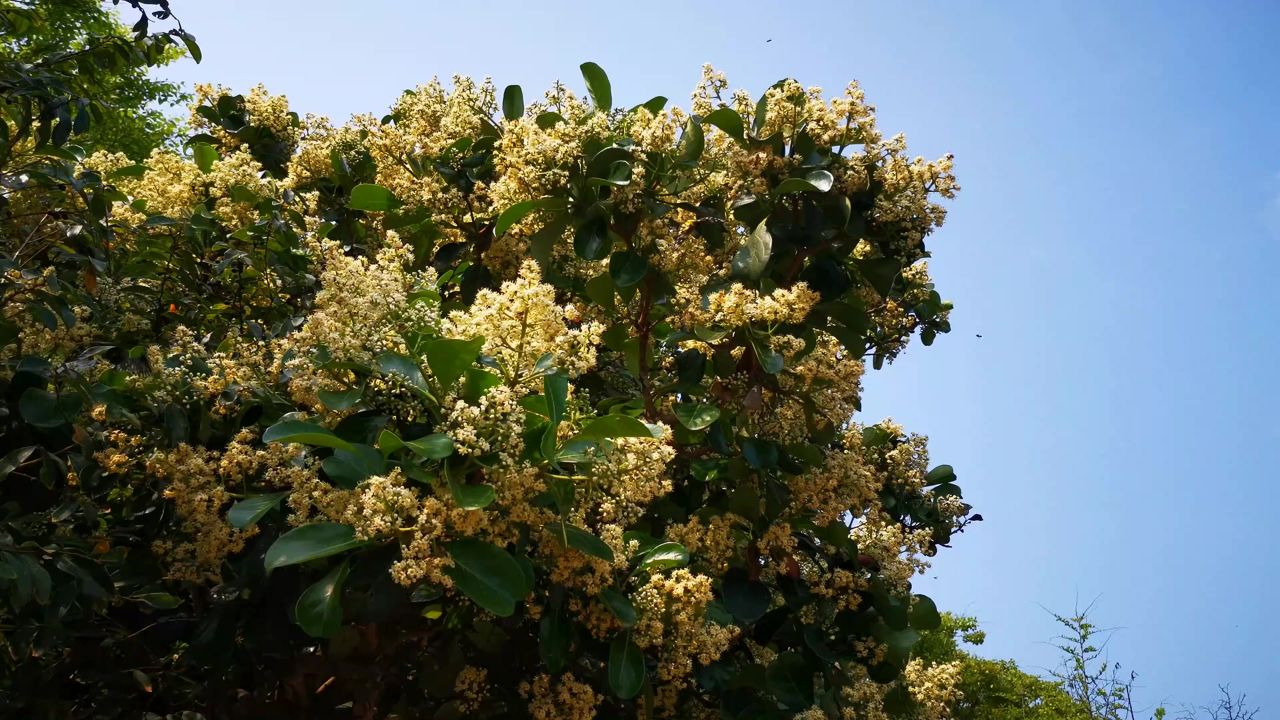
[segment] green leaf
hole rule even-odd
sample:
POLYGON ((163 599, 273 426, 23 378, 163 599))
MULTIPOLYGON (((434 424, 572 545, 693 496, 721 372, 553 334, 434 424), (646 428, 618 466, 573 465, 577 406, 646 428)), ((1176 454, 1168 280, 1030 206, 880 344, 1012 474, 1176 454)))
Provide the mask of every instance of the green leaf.
POLYGON ((236 501, 229 510, 227 514, 227 519, 232 528, 243 529, 254 525, 268 512, 279 505, 280 501, 290 493, 287 492, 279 492, 249 497, 236 501))
POLYGON ((860 260, 855 263, 859 271, 868 282, 877 292, 882 297, 886 297, 891 291, 893 284, 901 269, 899 261, 892 258, 871 258, 860 260))
POLYGON ((519 202, 505 209, 497 218, 494 229, 494 236, 502 236, 515 224, 536 210, 541 209, 556 209, 563 208, 566 202, 563 198, 553 197, 544 197, 536 199, 519 202))
POLYGON ((549 421, 548 426, 543 436, 541 447, 544 457, 554 462, 558 445, 558 437, 557 430, 565 414, 568 390, 568 380, 566 372, 560 371, 544 375, 544 396, 547 406, 549 421))
POLYGON ((609 273, 605 272, 597 275, 588 280, 585 285, 585 293, 590 300, 610 314, 614 313, 615 305, 616 287, 609 273))
POLYGON ((722 600, 725 607, 733 616, 744 623, 753 623, 765 615, 771 603, 771 596, 768 588, 765 584, 749 579, 747 572, 741 568, 733 568, 726 575, 722 583, 722 600))
POLYGON ((269 427, 263 432, 263 443, 296 443, 320 447, 349 450, 353 447, 349 442, 340 438, 327 428, 311 422, 298 420, 283 420, 269 427))
POLYGON ((696 403, 684 403, 676 405, 674 411, 677 418, 684 426, 691 430, 701 430, 709 426, 719 419, 721 412, 719 407, 710 404, 696 403))
POLYGON ((588 422, 579 434, 578 437, 605 439, 623 437, 653 437, 651 430, 641 421, 626 415, 616 414, 609 414, 595 418, 588 422))
POLYGON ((493 503, 496 499, 495 489, 489 484, 467 484, 451 482, 450 486, 451 494, 456 504, 461 508, 467 510, 481 509, 493 503))
POLYGON ((382 475, 386 472, 386 464, 383 456, 376 448, 358 443, 350 449, 338 449, 329 457, 323 460, 321 466, 328 478, 341 487, 347 489, 353 488, 368 477, 382 475))
POLYGON ((796 652, 787 652, 778 656, 769 666, 766 673, 766 687, 775 698, 789 709, 800 710, 812 706, 814 698, 813 672, 802 655, 796 652))
POLYGON ((517 120, 524 114, 524 101, 522 89, 519 85, 508 85, 504 90, 502 104, 503 115, 508 120, 517 120))
POLYGON ((609 545, 595 535, 584 529, 561 521, 548 524, 545 528, 564 544, 591 556, 610 562, 614 561, 614 554, 609 545))
POLYGON ((539 625, 539 654, 550 673, 559 673, 566 667, 572 639, 572 630, 569 619, 563 608, 556 607, 545 609, 539 625))
POLYGON ((196 41, 195 36, 188 32, 180 30, 177 34, 184 44, 187 49, 190 56, 198 65, 202 60, 202 53, 196 41))
POLYGON ((579 66, 587 86, 589 94, 596 109, 608 113, 612 108, 611 85, 605 72, 600 66, 593 62, 586 62, 579 66))
POLYGON ((27 446, 12 450, 5 455, 0 460, 0 480, 5 479, 11 472, 24 463, 37 448, 36 446, 27 446))
POLYGON ((337 411, 341 411, 349 409, 355 405, 361 399, 364 388, 362 386, 341 391, 321 390, 317 391, 317 396, 327 409, 337 411))
POLYGON ((402 441, 404 445, 419 456, 428 459, 437 460, 446 458, 454 453, 454 443, 449 435, 442 433, 434 433, 415 440, 409 441, 402 441))
POLYGON ((387 189, 375 184, 367 183, 362 183, 357 185, 352 189, 350 198, 348 202, 348 208, 370 212, 379 212, 398 209, 403 203, 387 189))
POLYGON ((447 543, 446 548, 455 565, 445 571, 454 582, 456 588, 482 608, 502 618, 514 614, 516 603, 526 595, 526 578, 519 562, 505 550, 485 541, 474 539, 462 539, 447 543))
POLYGON ((599 598, 611 611, 624 627, 631 627, 638 621, 638 614, 633 604, 625 594, 613 588, 606 588, 600 592, 599 598))
POLYGON ((761 221, 750 234, 734 257, 731 264, 731 271, 736 276, 751 280, 758 279, 763 272, 771 256, 772 250, 772 237, 767 227, 766 221, 761 221))
POLYGON ((58 397, 41 388, 31 387, 24 391, 19 400, 19 411, 22 417, 28 424, 40 428, 56 428, 71 422, 81 407, 82 400, 79 394, 67 393, 58 397))
POLYGON ((767 469, 777 465, 779 455, 777 445, 771 441, 758 438, 744 438, 741 442, 742 453, 744 458, 751 467, 757 469, 767 469))
POLYGON ((774 350, 768 345, 767 341, 758 341, 752 338, 752 346, 762 369, 769 374, 777 374, 785 367, 785 359, 782 354, 774 350))
POLYGON ((501 376, 484 369, 472 367, 467 369, 464 374, 465 378, 464 382, 463 397, 468 403, 476 404, 488 390, 501 384, 501 376))
POLYGON ((944 464, 933 468, 924 476, 924 486, 932 486, 955 481, 957 477, 951 465, 944 464))
POLYGON ((177 608, 181 603, 180 599, 168 593, 155 592, 157 593, 145 593, 134 596, 129 599, 139 602, 156 609, 167 610, 177 608))
POLYGON ((812 170, 804 177, 791 177, 784 180, 775 188, 775 193, 779 195, 801 192, 828 192, 833 185, 833 176, 827 170, 812 170))
POLYGON ((308 587, 299 597, 295 606, 296 623, 310 636, 326 638, 334 637, 341 627, 343 616, 341 601, 342 590, 349 572, 349 563, 344 561, 328 573, 325 577, 308 587))
POLYGON ((551 111, 546 111, 537 115, 535 119, 535 124, 541 129, 548 129, 559 123, 566 122, 564 117, 558 113, 551 111))
POLYGON ((642 256, 630 251, 620 251, 612 254, 609 263, 609 273, 616 286, 622 288, 632 287, 640 282, 648 271, 648 263, 642 256))
POLYGON ((705 138, 701 123, 691 117, 687 123, 684 133, 681 140, 680 161, 688 163, 696 163, 703 154, 705 147, 705 138))
POLYGON ((608 665, 608 678, 609 686, 616 696, 625 699, 635 697, 644 685, 646 672, 643 652, 630 640, 629 631, 616 635, 610 646, 608 665))
POLYGON ((744 140, 745 132, 744 123, 740 114, 732 108, 724 107, 713 111, 704 117, 703 121, 716 127, 735 139, 740 141, 744 140))
POLYGON ((268 573, 277 568, 300 563, 333 555, 364 545, 365 541, 357 539, 353 528, 348 525, 328 522, 305 525, 294 529, 279 537, 266 552, 264 565, 268 573))
POLYGON ((425 378, 417 361, 400 354, 389 352, 383 352, 377 358, 378 367, 384 374, 396 375, 402 378, 414 388, 424 393, 429 393, 425 378))
POLYGON ((202 173, 209 173, 212 169, 213 165, 219 158, 219 153, 214 147, 206 143, 197 143, 192 146, 193 160, 202 173))
POLYGON ((459 378, 474 365, 484 343, 484 338, 474 338, 470 339, 437 339, 424 344, 424 352, 426 363, 432 375, 443 390, 451 390, 459 378))
POLYGON ((663 110, 668 100, 666 96, 656 96, 632 109, 644 108, 652 114, 656 115, 663 110))
POLYGON ((612 245, 608 230, 608 221, 602 218, 587 220, 577 229, 574 239, 574 247, 576 254, 584 260, 595 261, 601 260, 608 256, 612 245))
POLYGON ((941 625, 941 616, 934 601, 930 597, 923 595, 916 595, 910 610, 910 624, 912 628, 921 631, 937 630, 941 625))
POLYGON ((400 449, 404 447, 404 443, 394 432, 384 429, 380 433, 377 439, 377 445, 379 449, 384 456, 388 456, 400 449))
POLYGON ((679 543, 664 540, 640 555, 640 567, 650 571, 682 567, 689 563, 689 555, 687 549, 679 543))

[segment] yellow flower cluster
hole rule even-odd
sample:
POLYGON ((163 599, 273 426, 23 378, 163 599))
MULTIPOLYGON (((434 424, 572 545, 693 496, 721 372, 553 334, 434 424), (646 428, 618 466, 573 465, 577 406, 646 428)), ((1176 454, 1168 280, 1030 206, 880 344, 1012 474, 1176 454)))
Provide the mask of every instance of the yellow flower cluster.
POLYGON ((557 305, 555 289, 541 281, 541 270, 536 262, 526 259, 515 279, 503 283, 499 291, 482 290, 468 309, 451 312, 441 326, 445 336, 463 338, 484 338, 483 353, 495 359, 507 385, 537 390, 541 384, 541 377, 533 368, 544 355, 552 356, 556 367, 575 377, 596 367, 596 350, 604 327, 594 322, 584 323, 574 329, 569 327, 568 320, 574 316, 573 308, 557 305))
MULTIPOLYGON (((299 119, 291 112, 286 96, 270 94, 260 83, 244 96, 244 108, 250 124, 270 130, 277 138, 285 143, 290 155, 297 144, 299 136, 299 119)), ((223 128, 214 124, 194 109, 200 106, 216 106, 221 98, 233 95, 232 91, 224 86, 201 83, 194 85, 194 100, 189 119, 190 126, 199 132, 208 133, 214 137, 223 151, 231 152, 240 149, 241 143, 223 128)))
POLYGON ((596 709, 602 699, 593 689, 591 685, 576 678, 570 671, 554 679, 546 674, 540 674, 531 681, 521 683, 519 690, 522 697, 528 701, 528 713, 533 720, 593 720, 596 716, 596 709))
POLYGON ((909 662, 905 668, 901 682, 905 683, 912 698, 917 704, 917 717, 921 720, 944 720, 950 716, 951 710, 962 695, 957 686, 961 672, 960 662, 941 663, 928 665, 918 658, 909 662))
POLYGON ((488 693, 489 687, 487 669, 471 666, 465 666, 455 679, 454 691, 461 697, 457 708, 463 713, 476 712, 488 693))
POLYGON ((665 575, 655 573, 635 594, 634 601, 640 617, 633 631, 633 640, 640 647, 657 652, 659 659, 657 677, 661 683, 684 687, 696 661, 700 665, 710 664, 720 657, 738 635, 737 627, 717 625, 706 617, 706 606, 715 599, 711 578, 682 567, 665 575))
POLYGON ((802 322, 821 298, 803 282, 799 282, 788 288, 780 288, 766 294, 745 287, 739 283, 734 283, 727 288, 710 293, 698 304, 691 303, 684 316, 683 325, 689 328, 700 326, 733 328, 751 324, 756 324, 768 328, 787 323, 797 324, 802 322))

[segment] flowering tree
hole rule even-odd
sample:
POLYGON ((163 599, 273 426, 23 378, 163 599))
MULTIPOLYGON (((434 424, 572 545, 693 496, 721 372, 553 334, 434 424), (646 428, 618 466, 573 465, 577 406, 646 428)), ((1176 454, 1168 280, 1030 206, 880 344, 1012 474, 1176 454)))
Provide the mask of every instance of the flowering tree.
POLYGON ((51 717, 132 717, 196 712, 208 717, 941 718, 954 691, 953 667, 912 660, 919 633, 941 622, 932 600, 911 592, 911 578, 972 519, 949 466, 929 467, 924 439, 890 422, 857 423, 865 359, 881 368, 918 332, 925 346, 947 329, 948 310, 925 271, 925 239, 945 218, 935 199, 955 193, 950 160, 908 159, 903 137, 883 138, 856 83, 835 100, 785 79, 754 100, 708 68, 687 112, 656 98, 633 108, 615 108, 605 72, 584 63, 585 99, 560 84, 527 105, 520 89, 457 78, 407 91, 383 118, 359 115, 343 126, 291 113, 284 97, 199 86, 186 151, 157 150, 145 161, 32 144, 51 169, 42 181, 7 186, 3 213, 3 442, 0 558, 5 706, 51 717))

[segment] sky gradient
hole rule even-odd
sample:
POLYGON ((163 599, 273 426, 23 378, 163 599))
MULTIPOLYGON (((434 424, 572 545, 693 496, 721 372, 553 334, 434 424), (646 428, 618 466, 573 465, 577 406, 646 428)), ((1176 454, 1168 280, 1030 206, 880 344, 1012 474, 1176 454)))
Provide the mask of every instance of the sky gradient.
POLYGON ((581 91, 578 63, 591 59, 608 70, 619 107, 661 94, 684 106, 705 61, 726 72, 732 85, 758 92, 785 75, 838 94, 849 79, 861 81, 886 133, 905 132, 913 155, 954 153, 961 190, 946 224, 931 240, 932 272, 943 295, 954 302, 953 331, 929 348, 917 347, 866 381, 864 421, 889 416, 931 438, 933 460, 955 465, 967 498, 986 519, 964 534, 917 586, 946 608, 978 616, 989 635, 981 654, 1013 658, 1032 670, 1054 665, 1052 610, 1096 600, 1094 621, 1121 628, 1111 642, 1112 657, 1138 672, 1142 704, 1212 701, 1218 683, 1229 682, 1264 708, 1262 718, 1280 714, 1280 564, 1274 543, 1280 524, 1269 500, 1280 480, 1276 309, 1280 293, 1271 275, 1280 257, 1279 5, 1258 2, 814 3, 420 3, 257 0, 176 0, 173 7, 204 48, 204 64, 178 63, 160 74, 183 81, 217 81, 242 92, 258 82, 289 97, 294 109, 344 119, 354 112, 382 113, 403 88, 457 73, 521 84, 530 99, 559 77, 581 91))

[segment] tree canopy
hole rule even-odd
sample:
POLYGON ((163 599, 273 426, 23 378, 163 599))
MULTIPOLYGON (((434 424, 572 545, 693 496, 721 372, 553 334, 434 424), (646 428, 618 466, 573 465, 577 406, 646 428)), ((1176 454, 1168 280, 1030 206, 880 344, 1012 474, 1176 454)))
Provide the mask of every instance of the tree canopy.
MULTIPOLYGON (((911 578, 973 520, 951 466, 930 464, 924 439, 891 422, 858 419, 864 361, 879 370, 918 336, 925 346, 947 330, 949 309, 928 276, 926 244, 957 188, 949 159, 911 159, 902 136, 885 137, 856 83, 833 99, 786 78, 754 98, 708 67, 686 110, 659 98, 619 109, 604 69, 584 62, 581 95, 561 83, 527 103, 522 90, 459 77, 406 91, 383 117, 358 116, 343 125, 295 113, 281 95, 197 86, 188 139, 140 157, 94 123, 110 121, 79 57, 116 57, 128 74, 197 46, 162 4, 132 31, 34 61, 5 56, 0 219, 0 399, 0 590, 4 653, 0 703, 27 717, 420 717, 943 718, 956 694, 955 665, 921 660, 921 635, 942 622, 933 600, 912 591, 911 578)), ((9 6, 2 15, 13 29, 38 35, 31 8, 9 6)))

